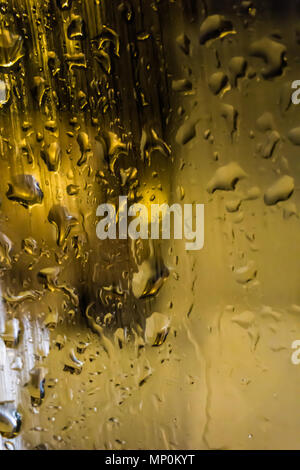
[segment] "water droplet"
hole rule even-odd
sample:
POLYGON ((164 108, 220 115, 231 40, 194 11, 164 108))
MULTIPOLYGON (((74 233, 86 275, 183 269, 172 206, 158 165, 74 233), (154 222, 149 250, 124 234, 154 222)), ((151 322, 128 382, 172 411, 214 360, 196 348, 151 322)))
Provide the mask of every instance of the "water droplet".
POLYGON ((22 421, 21 420, 21 416, 12 404, 0 404, 0 434, 4 437, 10 439, 15 437, 20 431, 22 421))
POLYGON ((286 175, 281 177, 274 183, 269 187, 265 194, 264 199, 266 205, 273 205, 281 201, 284 201, 290 198, 293 193, 294 189, 294 179, 291 177, 286 175))
POLYGON ((201 25, 200 30, 200 34, 199 38, 200 40, 200 44, 205 44, 207 41, 218 38, 221 38, 229 34, 234 34, 235 32, 233 29, 232 23, 223 16, 221 15, 211 15, 206 18, 201 25))
POLYGON ((271 78, 278 75, 282 74, 283 68, 285 65, 285 59, 286 47, 282 44, 267 37, 266 37, 251 43, 249 50, 250 55, 261 58, 265 61, 266 65, 261 71, 263 78, 271 78))
POLYGON ((13 182, 9 184, 9 189, 6 195, 9 200, 15 201, 27 208, 36 204, 41 204, 43 199, 43 193, 39 185, 34 176, 30 175, 18 175, 13 178, 13 182))
POLYGON ((208 193, 212 193, 217 190, 224 190, 228 191, 230 190, 234 190, 236 185, 239 180, 244 178, 247 176, 243 169, 235 162, 232 162, 228 164, 217 169, 214 176, 209 182, 207 188, 208 193))
POLYGON ((12 33, 7 29, 2 29, 0 35, 0 68, 10 68, 17 64, 24 55, 23 50, 23 40, 21 36, 12 33))
POLYGON ((57 229, 57 242, 58 246, 62 246, 66 240, 70 232, 71 228, 76 226, 78 224, 78 220, 73 216, 69 213, 67 208, 59 205, 54 205, 49 212, 48 217, 49 222, 55 225, 57 229))
POLYGON ((44 147, 41 150, 41 155, 48 168, 49 171, 57 171, 59 168, 61 162, 61 158, 62 152, 60 146, 58 142, 54 142, 44 147))
POLYGON ((146 343, 152 346, 161 346, 165 341, 169 332, 170 328, 170 318, 163 314, 155 312, 146 320, 145 339, 146 343))

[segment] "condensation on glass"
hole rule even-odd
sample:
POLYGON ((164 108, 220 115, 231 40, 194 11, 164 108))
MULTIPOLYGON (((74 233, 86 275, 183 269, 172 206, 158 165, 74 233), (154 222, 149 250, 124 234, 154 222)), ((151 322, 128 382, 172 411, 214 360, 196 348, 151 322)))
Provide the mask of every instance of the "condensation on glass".
POLYGON ((292 341, 300 340, 299 207, 299 108, 291 102, 292 81, 300 79, 299 54, 299 1, 128 0, 0 0, 0 112, 1 222, 0 245, 1 296, 0 313, 0 449, 264 449, 299 448, 299 420, 300 367, 291 363, 292 341), (185 240, 99 240, 96 235, 96 209, 102 203, 118 204, 120 194, 149 207, 154 203, 205 204, 205 244, 202 251, 185 251, 185 240))

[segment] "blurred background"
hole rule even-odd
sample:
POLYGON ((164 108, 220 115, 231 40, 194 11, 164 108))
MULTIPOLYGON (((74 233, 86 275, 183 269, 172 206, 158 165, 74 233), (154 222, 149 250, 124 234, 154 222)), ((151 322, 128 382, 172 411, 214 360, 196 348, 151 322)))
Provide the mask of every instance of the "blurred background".
POLYGON ((0 114, 1 222, 0 245, 1 300, 0 311, 0 449, 299 449, 300 407, 300 367, 292 364, 293 342, 300 339, 300 276, 299 183, 300 107, 291 102, 293 80, 300 80, 300 1, 120 0, 0 0, 0 114), (150 208, 152 203, 205 204, 205 245, 201 251, 185 251, 185 240, 98 240, 96 210, 100 203, 113 203, 118 211, 119 195, 128 196, 129 203, 140 202, 150 208))

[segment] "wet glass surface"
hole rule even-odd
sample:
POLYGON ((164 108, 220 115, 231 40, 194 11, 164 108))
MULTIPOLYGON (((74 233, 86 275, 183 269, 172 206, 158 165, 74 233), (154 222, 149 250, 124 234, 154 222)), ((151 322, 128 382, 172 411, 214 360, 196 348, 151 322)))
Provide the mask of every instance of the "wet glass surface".
POLYGON ((1 222, 0 245, 1 301, 0 320, 0 449, 299 449, 299 422, 300 367, 293 363, 294 341, 300 340, 300 273, 299 187, 300 107, 292 102, 293 82, 300 79, 300 1, 131 0, 1 0, 0 5, 0 214, 1 222), (205 245, 201 251, 186 251, 185 240, 98 240, 96 208, 103 203, 114 204, 120 214, 119 196, 127 196, 129 204, 205 204, 205 245))

